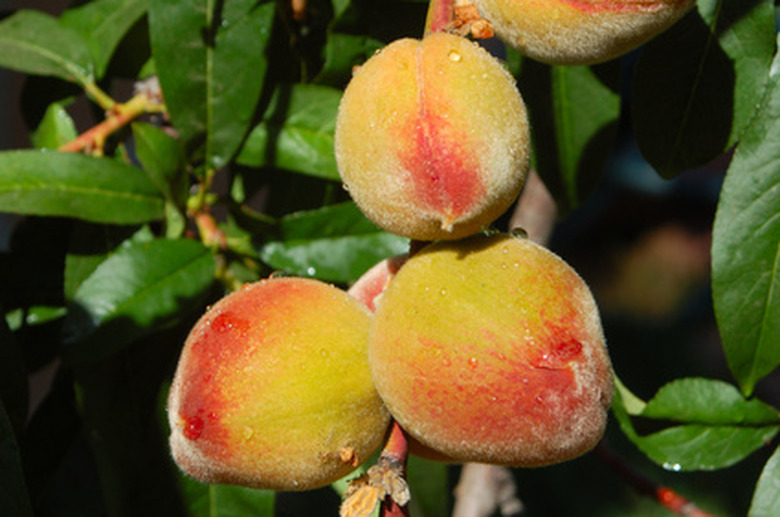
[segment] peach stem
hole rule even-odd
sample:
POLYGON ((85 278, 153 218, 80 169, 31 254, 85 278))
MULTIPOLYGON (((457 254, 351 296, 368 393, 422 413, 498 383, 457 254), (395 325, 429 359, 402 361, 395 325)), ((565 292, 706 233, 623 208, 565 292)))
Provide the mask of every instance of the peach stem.
MULTIPOLYGON (((378 464, 384 463, 398 467, 403 477, 405 478, 408 453, 408 439, 406 434, 394 419, 391 424, 388 437, 379 459, 378 464)), ((391 496, 383 499, 381 506, 380 517, 409 517, 408 505, 400 506, 391 496)))
POLYGON ((662 506, 678 515, 690 517, 714 517, 713 515, 700 509, 697 505, 670 488, 656 483, 649 479, 627 464, 602 441, 595 450, 601 460, 616 472, 641 494, 655 498, 662 506))
POLYGON ((451 26, 455 19, 455 0, 431 0, 428 8, 425 26, 424 34, 429 34, 437 32, 444 32, 451 26))

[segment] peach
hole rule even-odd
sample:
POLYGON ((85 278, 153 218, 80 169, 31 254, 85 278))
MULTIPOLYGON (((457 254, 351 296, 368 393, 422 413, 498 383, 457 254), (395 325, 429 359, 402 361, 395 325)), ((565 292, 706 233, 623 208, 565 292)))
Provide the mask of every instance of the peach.
POLYGON ((558 256, 527 239, 503 234, 488 236, 481 235, 457 242, 443 241, 426 246, 403 265, 379 301, 370 335, 369 362, 377 389, 394 418, 415 440, 453 460, 516 466, 540 466, 568 460, 589 451, 602 437, 612 396, 612 372, 595 301, 583 280, 558 256))
POLYGON ((590 64, 605 61, 619 56, 637 47, 671 26, 695 5, 695 0, 474 0, 481 14, 491 22, 498 36, 524 54, 536 60, 551 64, 590 64))
POLYGON ((168 401, 172 456, 183 471, 201 481, 282 490, 303 490, 324 486, 352 471, 380 446, 390 419, 373 385, 367 361, 367 343, 371 314, 364 305, 337 288, 315 280, 299 278, 276 278, 249 284, 219 301, 203 315, 189 334, 180 357, 168 401))
POLYGON ((421 40, 403 39, 393 42, 359 68, 346 88, 338 112, 335 131, 335 151, 338 168, 345 186, 366 216, 379 226, 396 234, 419 240, 456 239, 475 233, 495 220, 514 202, 522 185, 529 164, 529 130, 525 106, 512 77, 488 52, 463 37, 438 32, 421 40))

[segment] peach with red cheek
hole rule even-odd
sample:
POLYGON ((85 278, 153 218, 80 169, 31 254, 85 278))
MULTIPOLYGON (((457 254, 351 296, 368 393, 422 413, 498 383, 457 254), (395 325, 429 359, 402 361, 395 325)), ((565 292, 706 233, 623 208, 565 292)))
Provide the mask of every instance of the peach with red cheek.
POLYGON ((174 459, 185 472, 202 481, 283 490, 302 490, 324 486, 352 471, 379 447, 390 419, 373 385, 367 363, 367 340, 371 314, 361 303, 334 287, 314 280, 298 278, 277 278, 248 285, 224 298, 208 310, 193 328, 183 348, 169 396, 168 409, 171 430, 170 443, 174 459))
POLYGON ((481 14, 490 21, 498 36, 524 54, 539 61, 551 64, 590 64, 605 61, 619 56, 637 47, 671 26, 695 5, 695 0, 474 0, 481 14))
POLYGON ((369 361, 377 389, 394 418, 416 441, 457 461, 470 461, 517 466, 540 466, 571 459, 591 449, 602 437, 612 394, 611 368, 595 303, 583 280, 557 256, 528 240, 506 235, 472 237, 464 241, 433 243, 407 261, 380 300, 370 334, 369 361))
POLYGON ((383 292, 389 285, 392 279, 409 256, 402 254, 384 259, 373 266, 360 277, 347 291, 349 295, 362 302, 371 312, 375 312, 376 303, 383 292))
POLYGON ((335 132, 335 151, 338 167, 345 186, 366 216, 385 230, 417 240, 456 239, 473 234, 499 217, 515 200, 523 183, 529 160, 529 130, 524 104, 511 76, 489 53, 464 38, 439 32, 420 40, 404 39, 393 42, 359 68, 346 89, 339 108, 335 132))

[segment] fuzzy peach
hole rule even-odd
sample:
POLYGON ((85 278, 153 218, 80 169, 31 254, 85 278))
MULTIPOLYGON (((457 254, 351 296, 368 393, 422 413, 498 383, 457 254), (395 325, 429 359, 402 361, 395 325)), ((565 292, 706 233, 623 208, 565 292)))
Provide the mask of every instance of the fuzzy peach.
POLYGON ((637 47, 671 26, 695 5, 695 0, 474 0, 481 14, 490 21, 498 36, 524 54, 536 60, 551 64, 590 64, 605 61, 619 56, 637 47))
POLYGON ((380 446, 390 418, 373 385, 367 362, 367 341, 371 315, 364 305, 335 287, 309 278, 277 278, 250 284, 218 301, 195 325, 184 345, 168 400, 168 411, 171 430, 170 443, 175 461, 186 473, 204 482, 223 483, 281 490, 302 490, 324 486, 354 470, 380 446))
POLYGON ((479 236, 462 241, 433 243, 411 257, 401 268, 380 300, 370 334, 369 361, 376 387, 394 418, 416 441, 454 460, 518 466, 540 466, 571 459, 591 449, 602 437, 613 390, 611 369, 596 304, 583 280, 559 257, 531 241, 510 235, 479 236))
POLYGON ((523 183, 529 161, 529 130, 525 107, 511 75, 488 52, 463 37, 438 32, 421 40, 404 39, 393 42, 359 68, 347 87, 340 105, 335 128, 335 151, 338 168, 345 186, 367 217, 388 231, 417 240, 456 239, 475 233, 499 217, 515 200, 523 183))

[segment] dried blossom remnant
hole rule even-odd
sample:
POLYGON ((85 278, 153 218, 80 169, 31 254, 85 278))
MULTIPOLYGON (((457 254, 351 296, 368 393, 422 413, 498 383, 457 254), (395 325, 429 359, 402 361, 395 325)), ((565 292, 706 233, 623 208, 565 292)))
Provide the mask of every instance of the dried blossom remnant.
POLYGON ((494 36, 494 32, 491 23, 480 15, 478 10, 474 3, 468 3, 454 6, 454 18, 447 30, 463 37, 471 37, 475 39, 486 39, 494 36))
POLYGON ((398 506, 404 506, 410 501, 410 493, 408 485, 404 477, 404 468, 402 464, 389 458, 382 457, 377 464, 368 469, 366 473, 353 480, 346 492, 340 510, 340 517, 369 517, 379 504, 389 496, 398 506))

